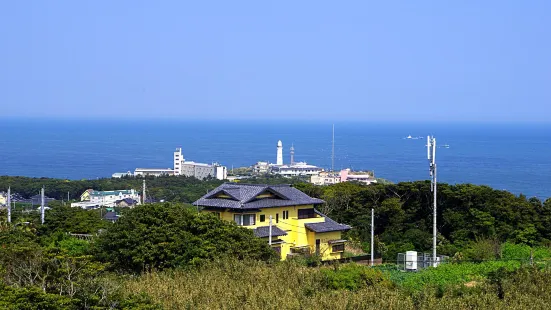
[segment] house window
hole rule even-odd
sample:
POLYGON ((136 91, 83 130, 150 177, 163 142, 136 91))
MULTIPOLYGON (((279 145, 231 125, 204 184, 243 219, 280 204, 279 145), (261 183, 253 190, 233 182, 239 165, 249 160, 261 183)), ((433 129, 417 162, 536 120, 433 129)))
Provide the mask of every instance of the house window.
POLYGON ((266 215, 262 214, 261 213, 259 221, 261 222, 265 222, 265 216, 266 215))
POLYGON ((336 244, 332 246, 332 252, 343 252, 345 247, 344 243, 339 243, 341 244, 336 244))
POLYGON ((279 223, 279 213, 276 213, 276 223, 279 223))
POLYGON ((311 209, 299 209, 298 212, 298 219, 304 219, 311 218, 315 218, 316 216, 315 212, 313 208, 309 208, 311 209))
POLYGON ((283 219, 288 219, 289 215, 289 211, 283 211, 283 219))
POLYGON ((235 223, 241 226, 250 226, 255 225, 256 215, 254 214, 236 214, 235 213, 234 218, 235 223))

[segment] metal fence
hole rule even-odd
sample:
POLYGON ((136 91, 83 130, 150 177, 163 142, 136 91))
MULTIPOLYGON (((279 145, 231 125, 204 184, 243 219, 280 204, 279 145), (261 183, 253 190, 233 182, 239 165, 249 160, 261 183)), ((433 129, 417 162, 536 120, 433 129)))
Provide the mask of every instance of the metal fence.
POLYGON ((429 267, 435 267, 447 261, 448 257, 449 256, 437 255, 436 262, 435 262, 432 253, 420 253, 412 251, 404 253, 398 253, 397 260, 397 266, 398 270, 405 271, 416 271, 428 268, 429 267))

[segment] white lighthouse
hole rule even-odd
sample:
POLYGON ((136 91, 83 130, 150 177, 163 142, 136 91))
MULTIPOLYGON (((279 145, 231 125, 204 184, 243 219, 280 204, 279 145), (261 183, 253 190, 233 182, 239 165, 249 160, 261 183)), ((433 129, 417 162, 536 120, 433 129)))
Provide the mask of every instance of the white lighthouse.
POLYGON ((277 156, 276 165, 280 165, 279 166, 283 165, 283 147, 282 142, 280 139, 277 144, 277 156))

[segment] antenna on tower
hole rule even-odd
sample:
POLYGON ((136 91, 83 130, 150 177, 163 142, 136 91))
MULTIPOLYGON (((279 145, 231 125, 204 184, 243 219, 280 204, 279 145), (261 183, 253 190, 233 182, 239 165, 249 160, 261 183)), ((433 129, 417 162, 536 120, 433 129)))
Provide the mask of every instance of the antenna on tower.
POLYGON ((433 193, 433 267, 437 267, 437 254, 436 250, 437 242, 437 172, 435 159, 436 155, 436 139, 432 136, 427 136, 427 156, 429 163, 429 172, 431 179, 431 190, 433 193))
POLYGON ((331 167, 331 171, 334 172, 334 166, 335 148, 335 140, 334 129, 334 125, 333 123, 332 130, 332 153, 331 160, 332 162, 331 167))

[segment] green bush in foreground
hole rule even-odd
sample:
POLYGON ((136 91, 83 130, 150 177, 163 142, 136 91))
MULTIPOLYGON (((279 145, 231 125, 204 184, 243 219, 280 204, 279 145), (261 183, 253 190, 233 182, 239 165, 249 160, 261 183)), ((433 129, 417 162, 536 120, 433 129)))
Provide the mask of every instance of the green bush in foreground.
POLYGON ((377 286, 392 287, 393 285, 387 275, 383 274, 383 272, 377 269, 370 268, 352 263, 341 266, 337 266, 332 269, 322 269, 321 272, 325 277, 325 281, 328 288, 336 290, 340 289, 355 290, 362 288, 377 286))
POLYGON ((106 231, 100 234, 95 243, 95 252, 98 259, 105 262, 110 262, 116 270, 139 272, 150 269, 163 269, 197 264, 220 257, 231 257, 241 259, 251 259, 267 261, 276 260, 276 253, 267 244, 264 240, 255 237, 251 230, 237 226, 233 223, 220 220, 210 214, 197 212, 181 206, 167 203, 139 206, 127 212, 111 227, 106 231))

